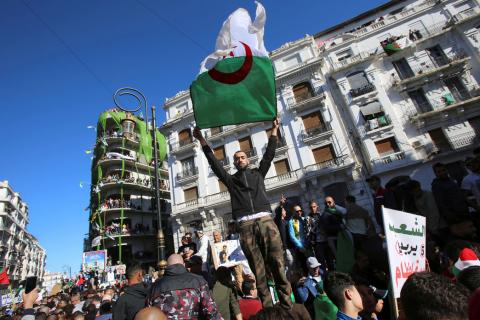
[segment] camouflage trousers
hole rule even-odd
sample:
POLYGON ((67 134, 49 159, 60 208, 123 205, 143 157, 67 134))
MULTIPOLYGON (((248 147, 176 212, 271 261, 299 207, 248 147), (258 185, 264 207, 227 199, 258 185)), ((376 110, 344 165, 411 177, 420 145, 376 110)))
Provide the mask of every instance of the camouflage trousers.
POLYGON ((256 285, 258 293, 264 307, 268 307, 273 306, 272 298, 267 283, 267 273, 266 268, 268 265, 268 270, 275 283, 278 293, 279 300, 282 307, 289 309, 292 307, 291 296, 291 287, 286 277, 284 261, 284 252, 282 243, 278 229, 271 217, 263 217, 258 219, 241 222, 239 223, 240 245, 256 278, 256 285))

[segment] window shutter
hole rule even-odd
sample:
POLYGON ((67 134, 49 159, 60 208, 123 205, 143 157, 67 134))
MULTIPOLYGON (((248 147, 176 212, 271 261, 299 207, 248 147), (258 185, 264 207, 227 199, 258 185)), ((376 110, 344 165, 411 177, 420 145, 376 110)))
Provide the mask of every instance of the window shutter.
POLYGON ((246 137, 239 140, 240 148, 241 151, 246 152, 250 151, 252 149, 252 145, 251 141, 249 137, 246 137))
POLYGON ((285 159, 284 159, 276 162, 274 162, 274 164, 276 172, 277 175, 280 175, 291 171, 290 170, 288 163, 289 162, 285 159))
POLYGON ((313 93, 311 87, 309 83, 304 82, 296 85, 293 87, 293 91, 295 99, 297 103, 307 99, 313 96, 313 93))
POLYGON ((221 147, 214 148, 213 152, 214 152, 215 157, 219 160, 221 160, 225 159, 226 155, 225 154, 225 150, 224 146, 219 146, 221 147))
POLYGON ((302 117, 305 129, 307 129, 319 127, 323 125, 323 120, 319 112, 315 112, 313 113, 312 113, 302 117))
POLYGON ((223 192, 228 191, 227 187, 225 185, 222 181, 218 180, 219 186, 219 192, 223 192))
POLYGON ((185 202, 197 199, 198 197, 198 192, 197 187, 191 187, 193 188, 184 189, 184 196, 185 202))
POLYGON ((382 156, 397 152, 398 151, 398 147, 396 143, 394 137, 382 140, 375 142, 375 145, 379 154, 382 156))
POLYGON ((333 159, 334 157, 334 152, 331 144, 326 146, 315 149, 312 150, 314 157, 316 163, 322 163, 333 159))
POLYGON ((179 140, 182 141, 186 141, 191 140, 191 134, 190 129, 185 129, 181 131, 180 131, 178 135, 179 135, 179 140))

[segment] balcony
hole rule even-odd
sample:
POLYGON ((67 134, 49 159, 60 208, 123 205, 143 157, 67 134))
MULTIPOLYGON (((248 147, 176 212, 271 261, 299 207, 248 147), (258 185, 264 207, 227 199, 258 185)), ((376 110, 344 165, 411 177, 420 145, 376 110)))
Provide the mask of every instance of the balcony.
POLYGON ((368 93, 372 92, 376 90, 376 88, 373 84, 369 83, 361 87, 352 89, 349 92, 352 99, 362 96, 368 93))
POLYGON ((480 13, 480 8, 478 7, 474 7, 454 15, 452 18, 452 22, 455 24, 459 24, 469 20, 479 15, 480 13))
POLYGON ((377 158, 371 159, 370 164, 372 172, 376 173, 389 170, 393 170, 404 166, 416 164, 422 160, 418 158, 417 153, 413 150, 406 151, 400 151, 392 153, 387 155, 381 156, 377 158))
POLYGON ((308 93, 302 95, 298 95, 294 97, 287 98, 287 109, 292 112, 296 113, 301 110, 307 109, 307 108, 315 106, 321 103, 325 98, 325 93, 321 87, 312 95, 308 93))
POLYGON ((228 136, 238 132, 246 131, 250 128, 255 126, 259 124, 260 123, 244 123, 246 124, 235 125, 231 125, 220 127, 220 129, 218 130, 214 130, 212 133, 212 129, 205 131, 205 138, 210 142, 214 142, 223 139, 228 136))
POLYGON ((441 143, 437 143, 433 142, 424 146, 425 151, 427 155, 430 159, 435 156, 440 155, 446 155, 453 154, 459 151, 470 148, 474 147, 480 144, 480 137, 475 134, 476 133, 472 131, 452 137, 447 137, 447 141, 441 143))
POLYGON ((412 112, 409 116, 410 121, 418 127, 427 128, 440 126, 447 119, 450 121, 462 122, 466 119, 480 115, 480 110, 477 105, 480 101, 480 91, 476 88, 468 90, 460 90, 456 92, 455 97, 448 92, 440 101, 416 106, 417 112, 412 112))
POLYGON ((410 88, 417 87, 429 82, 434 81, 440 78, 446 78, 451 75, 460 73, 464 71, 470 59, 467 55, 461 52, 452 57, 447 57, 444 59, 438 59, 435 63, 432 61, 423 63, 417 66, 412 66, 410 75, 404 75, 400 81, 396 76, 393 81, 392 87, 400 91, 406 90, 410 88))
POLYGON ((357 64, 368 61, 372 60, 376 57, 378 52, 380 52, 379 48, 375 48, 374 50, 367 51, 363 51, 353 56, 347 58, 341 61, 336 62, 332 63, 332 72, 335 73, 351 67, 357 64))
POLYGON ((185 153, 183 152, 193 151, 194 146, 195 148, 195 143, 193 140, 189 139, 185 140, 181 140, 170 145, 171 152, 174 154, 185 153))
POLYGON ((176 179, 179 184, 181 183, 185 183, 189 182, 194 181, 198 178, 198 168, 194 167, 188 170, 184 170, 176 175, 176 179))
POLYGON ((310 176, 308 177, 315 176, 320 176, 332 173, 333 172, 353 167, 354 163, 350 156, 346 155, 341 155, 329 160, 318 163, 312 165, 306 166, 304 170, 304 174, 310 176))
POLYGON ((300 134, 302 141, 306 144, 312 143, 323 139, 329 137, 333 132, 332 128, 329 122, 324 124, 320 124, 314 127, 302 130, 301 134, 300 134))
POLYGON ((268 191, 273 190, 280 188, 298 183, 299 178, 301 177, 302 169, 298 169, 298 170, 282 173, 276 176, 275 176, 265 179, 265 186, 268 191))
POLYGON ((224 204, 229 204, 230 202, 230 195, 228 191, 223 191, 225 192, 221 192, 214 194, 209 195, 205 197, 203 203, 204 201, 205 206, 212 207, 224 204))
POLYGON ((365 124, 362 126, 358 127, 360 135, 364 136, 380 132, 386 130, 387 130, 392 127, 392 122, 389 116, 385 114, 385 115, 380 116, 370 120, 366 120, 365 124))

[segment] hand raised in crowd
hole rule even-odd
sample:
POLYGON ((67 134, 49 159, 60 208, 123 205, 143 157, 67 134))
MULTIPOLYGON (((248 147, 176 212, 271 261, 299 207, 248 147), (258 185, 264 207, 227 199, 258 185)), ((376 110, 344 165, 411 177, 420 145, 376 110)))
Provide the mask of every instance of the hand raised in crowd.
POLYGON ((33 308, 34 302, 38 299, 39 295, 39 292, 37 288, 36 288, 27 294, 24 292, 22 293, 23 303, 25 309, 33 308))
POLYGON ((202 146, 206 145, 206 142, 204 138, 200 128, 197 126, 196 126, 193 131, 193 137, 197 139, 201 144, 202 146))
POLYGON ((285 207, 286 203, 287 203, 287 199, 285 195, 286 194, 282 194, 280 198, 280 205, 281 207, 285 207))
POLYGON ((272 128, 274 129, 278 129, 280 125, 280 118, 278 115, 272 122, 272 128))

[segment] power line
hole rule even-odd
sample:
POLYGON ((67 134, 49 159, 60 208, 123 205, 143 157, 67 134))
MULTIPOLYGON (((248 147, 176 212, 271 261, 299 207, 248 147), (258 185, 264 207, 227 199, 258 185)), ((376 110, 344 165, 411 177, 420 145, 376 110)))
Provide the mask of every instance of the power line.
POLYGON ((50 32, 69 52, 77 61, 79 63, 85 68, 90 75, 94 77, 109 94, 113 91, 80 57, 67 43, 40 15, 24 0, 21 1, 37 19, 47 28, 50 32))
POLYGON ((141 6, 148 11, 158 19, 163 22, 165 23, 175 30, 189 40, 198 47, 207 53, 211 53, 207 49, 203 47, 200 43, 191 37, 185 32, 178 27, 176 25, 160 15, 157 11, 143 3, 143 2, 139 0, 134 0, 141 6))

